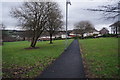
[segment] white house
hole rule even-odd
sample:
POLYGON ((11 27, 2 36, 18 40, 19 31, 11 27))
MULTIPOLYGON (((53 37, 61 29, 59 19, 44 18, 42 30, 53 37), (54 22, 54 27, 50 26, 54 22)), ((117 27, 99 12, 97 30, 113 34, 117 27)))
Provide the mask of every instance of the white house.
POLYGON ((61 37, 62 38, 66 38, 66 34, 62 34, 61 37))
POLYGON ((100 32, 96 30, 95 30, 92 32, 84 33, 83 35, 84 37, 96 35, 94 34, 98 35, 96 36, 100 35, 100 32))

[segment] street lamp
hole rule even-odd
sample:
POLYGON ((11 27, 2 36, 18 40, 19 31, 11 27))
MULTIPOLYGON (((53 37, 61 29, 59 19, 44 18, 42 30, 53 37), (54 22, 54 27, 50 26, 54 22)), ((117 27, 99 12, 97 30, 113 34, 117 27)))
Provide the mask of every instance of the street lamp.
POLYGON ((118 3, 118 12, 119 16, 118 17, 118 21, 120 21, 120 0, 118 3))
POLYGON ((67 39, 68 33, 67 33, 68 21, 68 4, 70 4, 71 6, 71 4, 70 0, 66 0, 66 39, 65 44, 66 42, 65 46, 66 44, 65 51, 67 48, 67 39))

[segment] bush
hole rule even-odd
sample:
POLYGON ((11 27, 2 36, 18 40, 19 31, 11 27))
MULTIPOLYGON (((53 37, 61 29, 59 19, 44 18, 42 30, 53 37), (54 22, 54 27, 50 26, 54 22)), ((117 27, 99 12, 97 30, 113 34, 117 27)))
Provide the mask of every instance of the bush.
POLYGON ((119 35, 115 34, 105 34, 100 37, 117 37, 119 35))
POLYGON ((62 40, 62 38, 60 37, 56 38, 53 40, 62 40))
POLYGON ((78 39, 80 37, 71 37, 74 39, 78 39))

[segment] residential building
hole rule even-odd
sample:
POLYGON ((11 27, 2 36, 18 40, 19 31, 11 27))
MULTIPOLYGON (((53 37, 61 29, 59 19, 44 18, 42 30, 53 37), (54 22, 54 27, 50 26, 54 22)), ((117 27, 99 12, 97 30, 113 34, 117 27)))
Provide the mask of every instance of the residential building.
POLYGON ((90 32, 84 33, 83 35, 84 37, 91 36, 97 36, 101 33, 95 29, 96 30, 94 30, 90 32))
POLYGON ((80 37, 81 35, 79 30, 78 29, 75 29, 67 31, 69 32, 69 36, 70 38, 75 37, 80 37))
POLYGON ((108 34, 109 34, 109 30, 106 28, 104 27, 99 31, 101 35, 108 34))
POLYGON ((120 21, 118 21, 113 24, 108 27, 111 27, 111 33, 114 34, 120 34, 120 21))

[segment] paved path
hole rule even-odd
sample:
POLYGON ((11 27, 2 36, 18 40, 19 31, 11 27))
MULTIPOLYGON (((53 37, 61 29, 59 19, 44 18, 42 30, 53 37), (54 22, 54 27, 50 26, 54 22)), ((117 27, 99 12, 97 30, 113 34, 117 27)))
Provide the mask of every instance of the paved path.
POLYGON ((83 67, 82 60, 81 56, 80 51, 78 40, 74 40, 71 44, 67 49, 65 52, 63 52, 61 56, 52 64, 45 70, 43 72, 38 78, 85 78, 84 71, 83 67))

